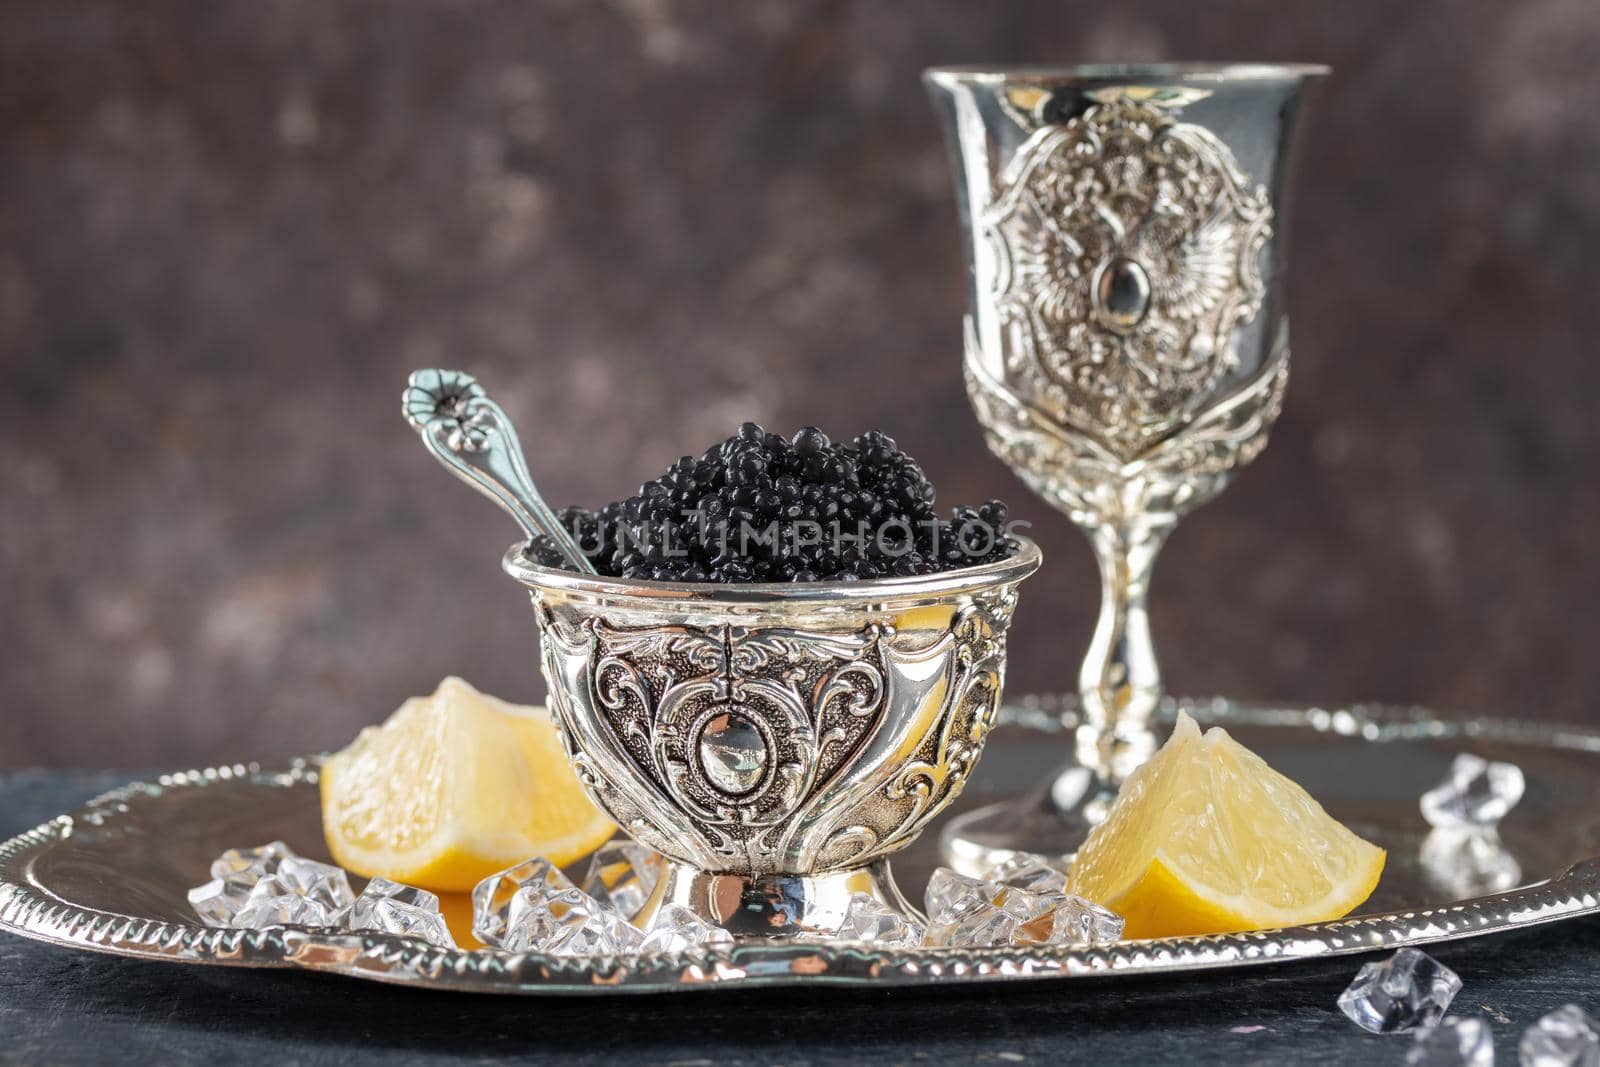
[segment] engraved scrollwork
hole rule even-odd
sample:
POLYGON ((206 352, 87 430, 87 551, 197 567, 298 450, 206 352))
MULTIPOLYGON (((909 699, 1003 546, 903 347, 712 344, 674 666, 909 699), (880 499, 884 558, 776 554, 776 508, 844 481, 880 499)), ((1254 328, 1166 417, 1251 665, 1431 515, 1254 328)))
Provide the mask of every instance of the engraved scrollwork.
POLYGON ((943 641, 932 649, 905 651, 901 678, 933 677, 936 673, 918 667, 936 662, 938 685, 920 691, 915 699, 925 702, 920 713, 905 716, 912 728, 891 739, 891 744, 913 746, 912 758, 882 763, 880 775, 870 778, 825 821, 818 854, 823 863, 832 867, 863 864, 905 846, 962 791, 998 713, 1004 658, 1004 632, 1015 600, 1002 592, 965 607, 955 615, 943 641))
POLYGON ((901 636, 892 625, 872 622, 847 630, 734 626, 624 626, 596 612, 539 604, 551 698, 583 785, 632 834, 667 855, 709 870, 809 872, 855 866, 902 847, 960 790, 979 751, 998 696, 1004 629, 1015 601, 1014 590, 996 588, 955 612, 947 630, 930 645, 925 629, 901 636))
POLYGON ((1271 234, 1272 208, 1267 189, 1250 181, 1225 144, 1204 127, 1177 121, 1173 112, 1181 103, 1106 89, 1082 115, 1040 129, 1014 157, 979 225, 985 246, 992 251, 991 294, 1007 349, 1007 372, 1027 381, 1040 402, 1121 462, 1130 461, 1156 440, 1184 425, 1238 365, 1233 333, 1257 315, 1265 292, 1258 259, 1271 234))
POLYGON ((649 784, 644 803, 619 802, 646 817, 652 803, 666 803, 683 815, 693 841, 656 847, 713 869, 772 869, 778 862, 777 828, 841 765, 869 731, 887 692, 876 647, 885 630, 874 624, 843 633, 728 626, 613 627, 598 615, 590 615, 574 626, 558 623, 553 612, 542 606, 540 620, 555 636, 546 665, 555 678, 586 679, 581 706, 572 699, 572 687, 552 685, 552 699, 565 718, 603 719, 611 743, 588 755, 599 764, 597 797, 609 808, 618 801, 609 780, 642 778, 649 784), (625 759, 636 771, 617 767, 606 755, 625 759))
POLYGON ((1216 497, 1236 469, 1252 461, 1266 445, 1271 427, 1281 412, 1288 378, 1289 352, 1282 340, 1260 372, 1237 391, 1194 416, 1186 425, 1127 460, 1112 452, 1091 437, 1064 428, 1052 418, 988 377, 970 353, 965 365, 967 391, 991 449, 1036 491, 1079 523, 1114 523, 1138 514, 1180 514, 1216 497))

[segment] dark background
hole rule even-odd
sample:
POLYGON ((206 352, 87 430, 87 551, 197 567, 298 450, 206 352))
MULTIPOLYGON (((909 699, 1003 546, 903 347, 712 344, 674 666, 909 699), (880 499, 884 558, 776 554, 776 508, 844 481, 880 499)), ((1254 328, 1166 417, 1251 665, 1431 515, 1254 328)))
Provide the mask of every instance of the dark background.
POLYGON ((752 417, 786 431, 811 421, 842 435, 881 425, 924 462, 947 504, 1003 494, 1036 527, 1049 563, 1026 589, 1013 644, 1011 691, 1071 687, 1097 604, 1096 578, 1082 540, 985 453, 959 381, 962 262, 944 147, 917 77, 925 64, 1232 59, 1326 61, 1335 67, 1307 121, 1292 212, 1294 368, 1287 408, 1268 450, 1220 500, 1184 520, 1157 572, 1152 613, 1170 688, 1257 698, 1422 701, 1464 710, 1593 721, 1600 688, 1595 330, 1600 326, 1600 10, 1590 0, 1316 3, 863 3, 95 2, 7 0, 0 26, 0 765, 164 765, 268 757, 334 746, 450 672, 514 700, 542 697, 526 600, 497 567, 513 525, 435 466, 398 414, 407 371, 441 363, 473 369, 519 419, 537 476, 554 502, 610 500, 752 417))

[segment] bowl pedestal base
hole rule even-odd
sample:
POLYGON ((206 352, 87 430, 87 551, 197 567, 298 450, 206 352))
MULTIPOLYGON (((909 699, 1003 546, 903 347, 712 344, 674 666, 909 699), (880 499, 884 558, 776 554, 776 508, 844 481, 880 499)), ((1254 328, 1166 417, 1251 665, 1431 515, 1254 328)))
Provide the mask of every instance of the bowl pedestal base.
POLYGON ((740 940, 781 941, 834 935, 842 925, 852 894, 862 893, 920 923, 921 913, 906 900, 895 883, 888 860, 880 859, 865 867, 809 875, 712 873, 670 860, 652 896, 633 922, 645 929, 668 902, 683 906, 707 922, 723 927, 740 940))

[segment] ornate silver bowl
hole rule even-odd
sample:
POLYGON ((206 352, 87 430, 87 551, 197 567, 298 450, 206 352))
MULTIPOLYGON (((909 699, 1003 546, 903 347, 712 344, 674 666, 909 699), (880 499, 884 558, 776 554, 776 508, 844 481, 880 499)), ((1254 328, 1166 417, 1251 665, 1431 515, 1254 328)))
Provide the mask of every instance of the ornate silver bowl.
POLYGON ((738 935, 783 938, 836 933, 857 891, 915 917, 893 882, 886 857, 906 846, 962 791, 1000 707, 1006 635, 1021 581, 1039 567, 1041 553, 1029 540, 1009 559, 935 575, 872 581, 726 585, 601 578, 538 494, 508 416, 469 374, 427 368, 413 374, 402 401, 406 416, 436 459, 510 512, 528 536, 544 533, 561 549, 573 569, 542 567, 518 541, 504 557, 504 570, 530 589, 542 640, 542 668, 566 748, 589 796, 635 839, 669 858, 669 866, 636 922, 647 926, 665 903, 677 903, 738 935))
POLYGON ((905 847, 962 791, 1000 707, 1007 630, 1021 583, 1041 562, 1037 546, 1025 540, 1019 553, 1004 561, 931 576, 866 582, 707 585, 602 578, 538 565, 517 545, 504 557, 505 570, 530 589, 542 641, 542 670, 572 763, 591 798, 636 839, 669 858, 671 866, 638 921, 647 923, 664 903, 675 902, 742 936, 788 937, 836 931, 852 894, 860 891, 915 916, 888 873, 887 856, 905 847))

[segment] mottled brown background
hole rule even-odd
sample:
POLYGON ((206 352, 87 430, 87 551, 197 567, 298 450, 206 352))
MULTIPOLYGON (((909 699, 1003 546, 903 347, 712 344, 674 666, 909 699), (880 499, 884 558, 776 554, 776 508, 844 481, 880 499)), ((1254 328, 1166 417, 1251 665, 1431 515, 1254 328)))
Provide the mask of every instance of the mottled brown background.
POLYGON ((1329 61, 1336 69, 1307 125, 1293 215, 1295 375, 1273 446, 1219 501, 1185 520, 1155 580, 1154 624, 1172 688, 1264 698, 1377 699, 1593 721, 1600 688, 1596 391, 1600 384, 1600 9, 1589 0, 1293 3, 750 3, 182 2, 8 0, 0 20, 0 765, 151 765, 268 757, 332 746, 451 671, 512 699, 541 697, 525 598, 497 569, 511 523, 435 467, 398 416, 398 393, 411 367, 451 363, 476 370, 520 417, 538 475, 554 501, 611 499, 750 416, 785 429, 813 420, 842 434, 881 424, 924 461, 948 503, 1001 493, 1038 526, 1049 564, 1027 591, 1014 645, 1012 691, 1070 686, 1093 618, 1096 582, 1085 546, 984 451, 958 379, 961 261, 945 152, 917 76, 928 63, 1255 58, 1329 61))

